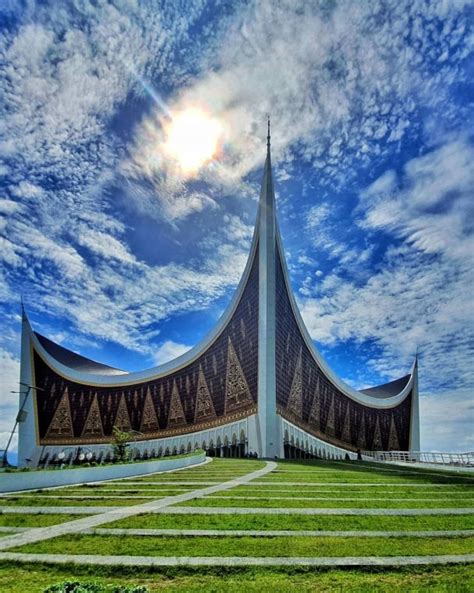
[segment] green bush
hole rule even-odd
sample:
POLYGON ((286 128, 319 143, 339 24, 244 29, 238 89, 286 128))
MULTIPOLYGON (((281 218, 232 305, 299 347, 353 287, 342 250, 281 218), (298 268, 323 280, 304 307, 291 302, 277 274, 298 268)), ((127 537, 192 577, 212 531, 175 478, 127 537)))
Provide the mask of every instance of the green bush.
POLYGON ((49 586, 48 588, 44 590, 44 593, 147 593, 149 589, 145 586, 134 586, 110 584, 106 585, 93 582, 65 581, 65 582, 49 586))

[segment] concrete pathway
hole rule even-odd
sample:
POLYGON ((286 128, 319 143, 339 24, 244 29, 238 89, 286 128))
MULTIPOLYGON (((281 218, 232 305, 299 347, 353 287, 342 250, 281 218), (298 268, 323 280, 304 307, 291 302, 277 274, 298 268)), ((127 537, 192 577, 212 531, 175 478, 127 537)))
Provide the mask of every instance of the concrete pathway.
POLYGON ((419 556, 401 556, 385 557, 381 556, 349 557, 187 557, 119 556, 39 554, 2 552, 0 556, 0 560, 20 562, 38 562, 56 564, 65 564, 121 566, 201 566, 328 566, 332 567, 343 566, 396 566, 442 564, 450 564, 474 562, 474 554, 455 555, 419 556))
POLYGON ((221 490, 225 490, 248 483, 267 474, 278 465, 270 460, 262 469, 254 471, 241 477, 206 488, 167 497, 138 505, 123 507, 108 508, 100 514, 55 525, 42 528, 38 528, 19 534, 0 538, 0 550, 5 550, 10 548, 33 543, 95 527, 112 521, 136 515, 163 510, 168 506, 204 496, 221 490))
MULTIPOLYGON (((372 497, 319 497, 275 496, 269 495, 257 496, 235 495, 226 496, 222 495, 211 495, 204 498, 209 499, 231 500, 235 499, 242 500, 260 500, 264 499, 273 500, 293 500, 310 501, 314 500, 333 501, 397 501, 416 501, 425 502, 448 501, 470 501, 474 503, 474 497, 470 497, 456 498, 448 497, 426 498, 422 497, 414 498, 404 497, 400 498, 384 497, 380 497, 376 498, 372 497)), ((122 498, 120 497, 111 497, 114 498, 122 498)))
MULTIPOLYGON (((103 499, 101 500, 118 499, 122 500, 124 499, 128 500, 132 499, 151 499, 155 500, 160 497, 158 493, 155 496, 134 494, 112 495, 103 494, 99 495, 54 495, 44 494, 46 495, 36 494, 34 499, 45 501, 49 499, 55 500, 60 499, 73 500, 75 499, 84 500, 103 499)), ((19 498, 28 498, 28 496, 21 496, 16 495, 12 498, 18 499, 19 498)))
MULTIPOLYGON (((369 531, 365 530, 353 531, 327 531, 305 530, 212 530, 148 529, 99 528, 82 531, 80 534, 123 536, 179 537, 183 536, 190 537, 342 537, 346 538, 353 537, 379 537, 383 538, 392 537, 396 538, 403 537, 431 538, 436 537, 465 537, 474 536, 474 530, 462 530, 386 531, 369 531)), ((22 531, 28 528, 18 528, 22 531)))
POLYGON ((133 515, 149 513, 185 514, 202 514, 206 515, 221 514, 266 514, 341 515, 395 515, 399 516, 414 515, 465 515, 474 514, 474 507, 468 508, 401 509, 363 508, 304 508, 292 507, 288 508, 256 507, 251 508, 243 507, 175 507, 170 505, 205 496, 202 490, 186 493, 186 499, 169 501, 185 495, 180 495, 164 498, 140 505, 128 506, 91 506, 87 507, 75 506, 44 506, 24 507, 16 506, 0 508, 0 514, 67 514, 74 515, 85 514, 94 516, 98 519, 104 517, 97 524, 113 521, 133 515))
POLYGON ((238 507, 202 507, 191 506, 187 507, 178 507, 158 508, 148 511, 153 513, 206 515, 223 514, 227 515, 234 514, 248 514, 305 515, 361 515, 384 516, 392 515, 396 516, 441 515, 465 515, 474 514, 474 507, 470 508, 449 508, 415 509, 351 508, 288 508, 256 507, 252 508, 238 507))
MULTIPOLYGON (((451 537, 474 537, 474 530, 424 530, 402 531, 382 531, 354 530, 350 531, 316 530, 234 530, 224 529, 220 530, 166 529, 128 528, 98 528, 96 529, 87 529, 80 531, 81 535, 137 536, 166 537, 287 537, 341 537, 345 538, 356 537, 376 537, 391 538, 412 537, 416 538, 451 537)), ((22 527, 0 527, 0 533, 19 533, 40 528, 22 527)))
POLYGON ((124 509, 128 507, 106 506, 89 506, 85 507, 81 506, 4 506, 0 508, 0 514, 31 514, 35 515, 42 514, 66 514, 73 515, 84 514, 91 515, 105 513, 116 510, 124 509))
POLYGON ((452 488, 453 484, 414 483, 375 482, 313 482, 309 481, 305 482, 298 482, 266 480, 262 482, 254 482, 251 486, 263 486, 267 487, 278 486, 285 486, 310 487, 320 487, 324 486, 337 487, 397 487, 411 488, 415 487, 438 488, 452 488))
MULTIPOLYGON (((374 471, 378 473, 389 473, 404 474, 408 476, 413 475, 447 477, 457 479, 465 479, 470 483, 474 478, 469 475, 452 476, 449 472, 453 471, 448 469, 444 473, 441 471, 429 471, 435 468, 433 468, 428 466, 425 471, 419 471, 420 466, 416 466, 411 464, 404 469, 396 469, 383 466, 377 466, 373 465, 368 467, 363 468, 360 466, 352 466, 352 470, 356 473, 370 473, 374 471)), ((272 474, 295 473, 303 475, 323 473, 337 473, 341 470, 336 469, 310 469, 306 470, 296 469, 277 469, 272 474)), ((351 464, 341 462, 341 465, 343 465, 351 467, 351 464)), ((393 463, 396 466, 400 467, 401 463, 399 464, 393 463)), ((456 471, 467 471, 457 469, 456 471)), ((379 462, 382 463, 390 463, 392 462, 379 462)), ((474 468, 469 469, 472 472, 474 468)))

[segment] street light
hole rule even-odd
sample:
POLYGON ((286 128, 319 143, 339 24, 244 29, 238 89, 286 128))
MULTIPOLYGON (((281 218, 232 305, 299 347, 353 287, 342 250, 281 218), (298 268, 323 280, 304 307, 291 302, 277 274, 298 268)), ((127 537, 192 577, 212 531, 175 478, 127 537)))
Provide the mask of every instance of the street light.
MULTIPOLYGON (((24 410, 29 394, 32 389, 34 390, 45 391, 45 389, 25 383, 20 381, 19 384, 20 385, 27 388, 24 398, 18 413, 16 417, 14 425, 10 435, 5 449, 3 452, 2 467, 8 467, 7 454, 10 445, 18 423, 25 422, 28 413, 24 410)), ((10 392, 22 395, 25 392, 21 391, 12 391, 10 392)))

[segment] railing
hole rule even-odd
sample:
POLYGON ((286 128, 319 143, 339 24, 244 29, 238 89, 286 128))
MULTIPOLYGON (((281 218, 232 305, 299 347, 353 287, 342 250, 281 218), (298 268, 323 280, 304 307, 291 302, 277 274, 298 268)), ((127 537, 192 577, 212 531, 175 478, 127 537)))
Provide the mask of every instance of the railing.
POLYGON ((474 452, 458 453, 424 452, 394 451, 362 451, 363 459, 369 460, 372 459, 378 461, 387 461, 411 463, 423 463, 443 465, 463 466, 470 467, 474 467, 474 452))

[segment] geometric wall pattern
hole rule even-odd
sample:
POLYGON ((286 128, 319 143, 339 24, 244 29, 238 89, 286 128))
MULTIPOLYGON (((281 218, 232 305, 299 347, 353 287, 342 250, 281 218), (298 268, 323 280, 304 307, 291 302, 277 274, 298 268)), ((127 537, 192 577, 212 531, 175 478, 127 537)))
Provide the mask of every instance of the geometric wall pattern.
POLYGON ((276 276, 276 308, 276 366, 277 412, 289 421, 311 434, 335 445, 354 450, 408 450, 411 398, 410 394, 401 404, 393 408, 383 410, 365 406, 344 395, 323 373, 314 357, 306 345, 294 315, 286 287, 280 256, 277 249, 276 276))
POLYGON ((145 438, 157 438, 200 430, 228 422, 255 413, 257 400, 258 344, 258 257, 255 257, 246 287, 231 318, 217 339, 195 360, 184 367, 165 376, 134 385, 106 387, 75 383, 62 377, 47 365, 38 353, 34 353, 35 384, 45 390, 37 392, 37 410, 40 444, 78 444, 108 442, 114 426, 127 430, 131 429, 143 434, 145 438))

